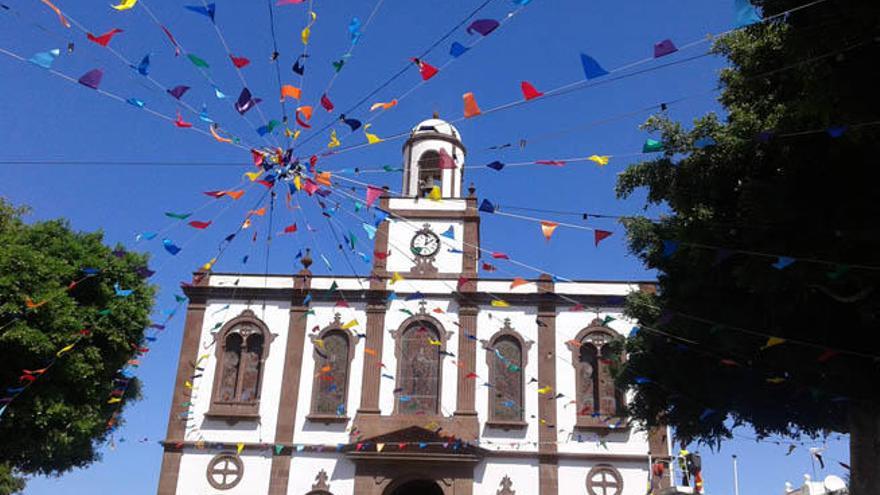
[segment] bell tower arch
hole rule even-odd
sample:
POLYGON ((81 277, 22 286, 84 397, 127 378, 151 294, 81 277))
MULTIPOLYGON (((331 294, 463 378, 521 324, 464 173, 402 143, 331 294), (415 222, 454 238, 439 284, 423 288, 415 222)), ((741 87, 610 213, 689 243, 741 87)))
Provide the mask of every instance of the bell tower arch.
POLYGON ((433 118, 421 122, 414 127, 403 147, 404 169, 402 190, 404 197, 426 197, 435 186, 440 187, 441 198, 463 198, 462 183, 466 151, 457 128, 433 114, 433 118))

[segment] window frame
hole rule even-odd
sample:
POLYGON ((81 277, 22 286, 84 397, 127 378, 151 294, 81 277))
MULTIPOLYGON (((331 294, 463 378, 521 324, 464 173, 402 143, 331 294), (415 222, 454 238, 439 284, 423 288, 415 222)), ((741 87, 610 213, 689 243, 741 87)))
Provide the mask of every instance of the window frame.
POLYGON ((354 359, 357 342, 351 332, 342 328, 341 314, 335 313, 333 322, 316 333, 310 334, 309 338, 314 345, 314 340, 319 340, 332 333, 339 333, 347 339, 348 347, 348 354, 345 358, 345 364, 346 368, 344 398, 345 414, 341 416, 333 414, 321 413, 315 411, 318 395, 320 391, 319 384, 320 373, 318 348, 313 345, 313 352, 314 370, 309 411, 306 420, 325 424, 334 423, 346 423, 350 420, 348 402, 351 380, 351 365, 354 359))
POLYGON ((510 325, 510 318, 505 318, 503 327, 494 334, 487 340, 481 340, 481 344, 486 352, 486 361, 488 369, 488 383, 496 383, 494 367, 494 362, 497 358, 494 352, 495 345, 501 338, 512 338, 517 342, 520 348, 520 356, 521 380, 520 401, 522 408, 520 421, 495 418, 494 397, 491 389, 487 389, 487 417, 486 426, 506 430, 527 428, 529 423, 525 421, 525 408, 526 397, 525 392, 526 387, 525 372, 528 362, 528 354, 534 341, 527 341, 514 329, 510 325))
MULTIPOLYGON (((270 332, 268 326, 253 313, 250 309, 246 309, 240 314, 226 323, 215 335, 215 356, 216 360, 210 407, 204 416, 221 418, 258 420, 261 395, 265 374, 265 364, 269 354, 272 342, 275 336, 270 332), (220 392, 225 358, 226 340, 229 335, 244 325, 253 327, 261 334, 263 339, 261 356, 259 362, 259 373, 256 398, 245 401, 240 400, 224 401, 220 399, 220 392)), ((239 375, 236 380, 236 390, 240 389, 243 377, 244 363, 240 363, 239 375)), ((242 338, 242 347, 243 353, 247 346, 248 338, 242 338)))
POLYGON ((442 351, 446 351, 447 344, 454 332, 446 331, 440 321, 428 314, 426 309, 426 305, 423 300, 420 306, 420 312, 404 320, 397 329, 389 331, 395 341, 395 356, 397 365, 395 375, 395 389, 400 388, 401 381, 402 363, 402 347, 403 337, 409 328, 418 323, 424 322, 435 328, 437 332, 441 345, 438 350, 438 357, 437 366, 438 370, 437 393, 437 404, 436 411, 432 414, 425 413, 424 415, 406 413, 400 410, 400 404, 399 395, 395 393, 393 415, 398 416, 442 417, 443 381, 443 360, 446 355, 442 351))
MULTIPOLYGON (((617 412, 624 409, 627 403, 625 391, 615 387, 615 399, 618 411, 610 417, 601 415, 597 417, 580 414, 582 401, 580 396, 581 380, 579 369, 581 348, 584 342, 589 336, 598 334, 607 338, 607 343, 596 347, 596 360, 597 366, 593 373, 600 373, 607 365, 603 363, 602 353, 604 346, 611 342, 623 340, 623 336, 607 326, 603 321, 597 318, 592 321, 588 326, 579 331, 575 338, 566 342, 566 346, 571 350, 572 368, 575 374, 575 399, 578 405, 575 409, 576 419, 574 429, 603 430, 626 429, 630 427, 627 416, 618 416, 617 412)), ((600 401, 602 396, 600 390, 594 390, 594 397, 598 397, 600 401)), ((620 356, 622 363, 626 360, 625 354, 620 356)))
POLYGON ((443 185, 443 171, 440 167, 441 156, 439 150, 429 149, 421 153, 417 161, 418 171, 416 178, 417 188, 419 196, 425 196, 432 191, 434 185, 438 185, 442 191, 443 185), (431 175, 439 184, 433 183, 424 187, 422 183, 423 165, 428 167, 426 171, 431 173, 431 175), (425 163, 425 161, 436 161, 436 163, 425 163), (437 155, 435 159, 433 155, 437 155))

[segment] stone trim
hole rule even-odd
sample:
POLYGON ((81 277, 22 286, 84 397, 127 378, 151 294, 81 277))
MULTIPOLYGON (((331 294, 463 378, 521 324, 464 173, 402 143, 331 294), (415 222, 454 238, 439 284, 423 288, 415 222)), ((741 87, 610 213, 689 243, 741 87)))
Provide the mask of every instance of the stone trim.
POLYGON ((361 403, 357 414, 373 414, 378 415, 382 412, 379 407, 379 398, 381 386, 381 370, 379 366, 382 360, 384 341, 385 316, 387 307, 383 299, 382 303, 375 301, 368 303, 366 310, 366 338, 365 347, 374 350, 375 354, 364 353, 364 357, 361 390, 361 403))
MULTIPOLYGON (((557 448, 556 444, 557 438, 557 400, 548 400, 542 395, 538 394, 538 417, 543 420, 538 424, 539 456, 539 495, 558 495, 558 475, 557 448)), ((537 321, 541 323, 538 332, 538 378, 540 387, 552 386, 552 392, 556 394, 556 357, 555 353, 556 337, 556 318, 557 310, 555 302, 551 300, 546 300, 538 305, 537 321)), ((542 274, 538 282, 538 294, 552 294, 554 290, 554 283, 549 275, 542 274)))
MULTIPOLYGON (((285 353, 285 360, 282 375, 281 392, 277 414, 275 437, 275 444, 285 444, 293 441, 304 350, 308 307, 302 304, 310 288, 311 272, 307 269, 303 269, 295 276, 293 294, 288 290, 291 305, 289 313, 288 334, 285 353)), ((286 495, 290 470, 290 456, 273 455, 268 495, 286 495)))
MULTIPOLYGON (((188 293, 189 299, 186 317, 182 334, 178 365, 172 397, 166 436, 166 442, 183 442, 185 437, 185 422, 179 417, 187 411, 188 407, 181 405, 188 402, 188 391, 184 384, 193 371, 193 364, 197 358, 206 307, 206 299, 188 293)), ((158 490, 158 495, 176 495, 179 472, 182 454, 166 450, 163 454, 158 490)), ((200 284, 206 277, 202 276, 198 279, 200 284)))
POLYGON ((477 414, 475 407, 476 385, 475 380, 467 378, 468 373, 475 372, 476 364, 476 341, 468 338, 467 334, 476 335, 478 306, 465 305, 459 307, 458 363, 457 378, 457 388, 455 416, 467 416, 476 418, 477 414))
MULTIPOLYGON (((259 420, 259 409, 265 369, 265 363, 269 353, 274 336, 266 324, 249 309, 245 309, 242 313, 227 322, 217 333, 215 339, 215 354, 216 362, 213 385, 211 391, 211 403, 205 417, 222 418, 230 420, 259 420), (263 334, 263 347, 260 359, 260 374, 257 387, 257 396, 252 401, 234 401, 224 402, 219 399, 220 388, 225 357, 224 351, 227 334, 242 324, 252 324, 263 334)), ((243 350, 246 342, 242 340, 243 350)))
MULTIPOLYGON (((570 341, 566 342, 566 346, 571 352, 572 370, 575 374, 575 398, 580 408, 581 398, 578 394, 581 388, 580 375, 577 368, 580 358, 581 347, 572 342, 582 343, 589 335, 598 334, 606 336, 609 341, 620 341, 625 338, 608 327, 599 319, 594 319, 588 326, 580 330, 576 336, 570 341)), ((606 413, 599 417, 580 414, 580 410, 575 410, 576 420, 574 427, 576 429, 607 431, 625 429, 630 427, 627 418, 615 416, 609 417, 606 413), (617 423, 622 423, 613 428, 610 426, 617 423)), ((614 400, 622 402, 618 405, 618 409, 625 407, 625 394, 616 390, 614 400)), ((597 356, 597 361, 601 360, 601 356, 597 356)), ((595 374, 600 370, 594 370, 595 374)), ((600 353, 602 349, 597 349, 600 353)), ((600 366, 608 366, 603 364, 600 366)))

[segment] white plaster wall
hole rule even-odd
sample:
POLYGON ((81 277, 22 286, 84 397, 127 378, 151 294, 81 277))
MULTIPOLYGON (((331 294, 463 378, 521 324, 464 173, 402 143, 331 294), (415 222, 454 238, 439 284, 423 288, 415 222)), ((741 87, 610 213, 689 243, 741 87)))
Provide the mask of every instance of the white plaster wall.
POLYGON ((320 471, 324 470, 327 474, 328 478, 327 482, 330 487, 330 491, 335 495, 350 495, 354 493, 355 464, 338 454, 328 453, 302 452, 304 453, 294 453, 291 463, 288 485, 288 495, 302 495, 308 493, 316 482, 316 478, 320 471))
POLYGON ((585 295, 626 295, 631 292, 640 290, 638 284, 627 283, 623 282, 557 282, 554 287, 554 292, 558 294, 585 295))
MULTIPOLYGON (((511 489, 518 494, 528 495, 540 493, 539 470, 537 459, 489 458, 476 466, 474 470, 474 484, 473 495, 496 495, 501 486, 500 481, 507 475, 512 481, 511 489)), ((562 491, 560 486, 559 494, 564 495, 571 495, 584 492, 570 492, 562 491)))
POLYGON ((268 493, 271 470, 271 452, 255 453, 243 452, 240 457, 244 467, 242 480, 236 486, 228 490, 216 490, 207 481, 206 471, 209 463, 219 452, 213 451, 203 451, 192 449, 186 449, 182 455, 176 493, 180 495, 213 495, 217 494, 230 495, 259 495, 268 493))
MULTIPOLYGON (((459 317, 457 304, 448 299, 425 299, 425 307, 428 314, 440 322, 444 331, 452 333, 446 342, 445 350, 456 355, 456 359, 445 355, 442 360, 441 409, 442 414, 448 416, 455 412, 457 392, 457 376, 458 336, 459 329, 457 325, 459 317), (439 308, 443 313, 436 313, 434 308, 439 308)), ((385 330, 383 334, 383 349, 382 362, 385 366, 381 372, 394 376, 395 381, 384 377, 380 379, 379 405, 383 416, 393 414, 396 397, 393 391, 396 387, 397 367, 395 352, 396 341, 392 337, 389 330, 399 330, 403 322, 411 316, 400 310, 405 309, 417 315, 420 310, 420 301, 406 301, 401 298, 391 302, 385 320, 385 330)))
MULTIPOLYGON (((496 308, 489 306, 481 306, 477 318, 477 339, 476 371, 478 375, 476 391, 476 407, 481 425, 481 447, 491 450, 511 450, 509 443, 538 442, 538 403, 537 384, 528 384, 529 377, 537 377, 538 349, 538 329, 535 309, 522 307, 496 308), (533 342, 527 353, 528 360, 522 372, 525 385, 524 398, 524 420, 530 425, 525 429, 505 430, 485 427, 488 416, 490 395, 495 393, 494 389, 482 385, 489 381, 489 367, 487 361, 487 352, 483 347, 482 340, 488 340, 503 327, 505 318, 509 318, 511 327, 521 335, 524 340, 533 342)), ((536 444, 526 445, 518 445, 519 451, 537 451, 536 444)), ((493 354, 491 359, 498 359, 493 354)))
POLYGON ((463 250, 463 223, 459 221, 429 221, 417 220, 407 221, 397 220, 391 222, 389 226, 389 249, 391 253, 387 259, 387 271, 392 272, 408 272, 414 264, 415 255, 410 251, 411 239, 426 224, 440 238, 440 247, 434 259, 434 265, 440 273, 456 273, 461 272, 463 264, 463 254, 459 252, 450 252, 450 249, 463 250), (455 239, 450 239, 442 235, 451 225, 455 232, 455 239))
POLYGON ((422 199, 417 200, 404 198, 389 198, 389 209, 394 210, 415 210, 438 211, 462 211, 466 210, 467 204, 466 200, 462 199, 444 199, 440 201, 434 201, 422 199))
POLYGON ((357 278, 349 276, 342 277, 312 277, 310 284, 310 290, 328 290, 335 281, 339 290, 360 290, 369 288, 369 280, 365 277, 357 278))
POLYGON ((512 280, 479 280, 477 283, 477 292, 489 292, 495 294, 505 293, 518 294, 537 293, 537 283, 533 282, 529 282, 528 284, 518 286, 512 289, 510 287, 512 280))
POLYGON ((270 288, 293 288, 293 278, 289 276, 270 275, 266 277, 254 275, 227 275, 221 274, 219 275, 210 275, 209 280, 209 284, 213 286, 234 286, 239 287, 270 288))
POLYGON ((419 292, 423 294, 442 294, 446 293, 450 294, 456 290, 457 286, 457 280, 448 279, 444 280, 433 280, 405 278, 403 280, 387 286, 388 290, 394 291, 401 299, 407 295, 419 292))
MULTIPOLYGON (((348 442, 347 428, 349 423, 335 423, 327 424, 306 420, 306 416, 310 413, 315 369, 314 345, 309 337, 316 334, 331 324, 334 320, 335 314, 339 313, 342 325, 357 319, 358 325, 350 330, 359 333, 366 333, 366 320, 365 303, 350 301, 350 308, 337 308, 334 303, 312 303, 311 308, 315 314, 307 316, 306 327, 306 334, 299 391, 294 429, 294 438, 297 443, 334 445, 348 442)), ((364 339, 355 338, 355 347, 354 358, 350 364, 346 416, 352 419, 360 404, 362 387, 362 379, 364 352, 364 339)))
POLYGON ((198 364, 204 368, 201 377, 192 379, 193 388, 191 414, 187 424, 186 440, 202 439, 211 442, 269 442, 274 438, 289 324, 289 303, 279 301, 255 302, 249 305, 228 300, 208 300, 200 338, 199 354, 207 357, 198 364), (231 426, 223 420, 205 418, 204 414, 209 410, 217 365, 215 337, 222 327, 212 331, 216 323, 224 323, 241 314, 245 309, 249 309, 266 324, 274 338, 271 343, 262 378, 259 410, 260 421, 240 421, 231 426))
POLYGON ((645 462, 631 461, 616 461, 612 462, 574 459, 560 459, 558 466, 558 493, 567 495, 572 494, 583 494, 588 493, 586 487, 587 476, 591 468, 598 464, 612 464, 619 472, 623 480, 623 488, 622 495, 644 495, 648 489, 649 465, 646 457, 645 462))

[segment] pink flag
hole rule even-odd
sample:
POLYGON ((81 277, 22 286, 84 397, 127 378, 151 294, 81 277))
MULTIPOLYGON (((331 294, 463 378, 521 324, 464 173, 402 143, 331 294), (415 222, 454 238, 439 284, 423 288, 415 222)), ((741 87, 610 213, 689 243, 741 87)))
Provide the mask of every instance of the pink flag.
POLYGON ((366 193, 366 203, 368 207, 372 206, 375 201, 383 194, 384 190, 380 188, 373 186, 368 186, 366 193))
POLYGON ((440 156, 439 169, 443 170, 448 169, 456 169, 456 165, 453 159, 446 150, 441 148, 439 152, 440 156))

